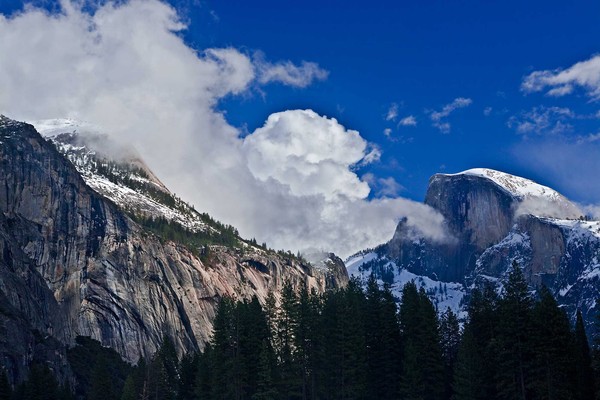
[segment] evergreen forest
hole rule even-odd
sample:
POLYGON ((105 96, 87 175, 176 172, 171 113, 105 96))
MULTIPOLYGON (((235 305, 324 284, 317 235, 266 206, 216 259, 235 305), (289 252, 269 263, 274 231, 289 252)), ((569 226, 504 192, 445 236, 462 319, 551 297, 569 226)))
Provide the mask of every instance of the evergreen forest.
POLYGON ((533 298, 519 265, 513 264, 500 294, 492 285, 472 292, 466 320, 462 321, 449 309, 438 313, 423 289, 410 282, 404 286, 399 304, 387 285, 380 287, 373 276, 365 282, 354 280, 344 289, 319 295, 304 289, 297 293, 287 284, 277 298, 272 292, 263 306, 256 297, 241 301, 222 298, 215 319, 212 339, 201 353, 178 356, 173 344, 167 337, 152 359, 141 359, 135 368, 122 361, 117 353, 90 339, 79 338, 75 347, 69 351, 69 361, 76 377, 73 388, 67 383, 59 385, 48 368, 41 365, 32 368, 29 380, 12 389, 4 375, 0 375, 0 400, 88 399, 93 400, 188 400, 362 399, 453 400, 511 400, 564 399, 585 400, 600 399, 600 341, 589 340, 579 312, 574 327, 548 290, 542 287, 533 298))

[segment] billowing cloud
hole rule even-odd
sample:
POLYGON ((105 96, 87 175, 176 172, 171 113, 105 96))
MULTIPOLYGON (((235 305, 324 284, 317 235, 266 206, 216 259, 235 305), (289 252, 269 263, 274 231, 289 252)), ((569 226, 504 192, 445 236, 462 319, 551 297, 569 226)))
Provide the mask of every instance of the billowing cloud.
POLYGON ((579 62, 565 69, 535 71, 525 77, 521 85, 521 89, 527 93, 544 91, 548 88, 547 94, 551 96, 558 97, 572 93, 575 87, 580 87, 584 89, 590 97, 596 100, 600 99, 600 55, 596 55, 587 60, 579 62))
POLYGON ((313 63, 267 62, 232 48, 195 50, 186 44, 179 33, 186 28, 173 8, 159 0, 133 0, 102 4, 91 11, 84 11, 68 0, 63 0, 61 13, 52 14, 34 7, 11 17, 0 17, 0 112, 16 119, 30 121, 61 117, 87 121, 116 140, 132 144, 166 185, 183 198, 222 221, 236 226, 244 237, 253 237, 274 247, 294 250, 312 248, 334 251, 343 257, 354 251, 382 243, 390 239, 400 218, 404 217, 424 234, 441 241, 444 237, 442 216, 425 205, 401 198, 369 198, 370 186, 353 172, 360 166, 377 161, 381 154, 379 149, 333 119, 321 116, 309 110, 291 110, 271 115, 264 125, 242 139, 242 132, 229 124, 217 106, 224 96, 246 93, 257 85, 277 81, 300 88, 326 76, 326 72, 313 63))
POLYGON ((295 110, 271 114, 262 128, 257 129, 244 139, 243 148, 246 153, 250 170, 255 177, 262 181, 272 179, 289 187, 292 194, 296 196, 315 195, 323 195, 328 201, 338 197, 346 197, 352 199, 366 198, 370 191, 369 186, 360 180, 350 167, 360 162, 370 155, 367 151, 367 143, 356 130, 347 130, 334 119, 320 116, 311 110, 295 110))
POLYGON ((572 125, 568 122, 576 117, 575 113, 568 108, 562 107, 550 107, 541 106, 532 108, 530 111, 522 112, 520 115, 511 117, 508 121, 508 126, 516 130, 517 133, 525 135, 529 134, 544 135, 556 135, 568 132, 573 129, 572 125))
POLYGON ((412 115, 408 116, 407 116, 401 119, 398 124, 400 126, 417 126, 417 122, 416 118, 412 115))
POLYGON ((432 125, 438 129, 445 134, 449 133, 451 129, 451 126, 449 122, 445 121, 446 118, 452 114, 455 110, 467 107, 472 104, 472 100, 468 98, 459 97, 454 99, 451 103, 447 104, 439 111, 434 111, 430 113, 430 117, 432 122, 432 125))
POLYGON ((258 82, 262 84, 276 82, 295 87, 303 88, 309 86, 315 81, 323 80, 327 79, 329 72, 321 67, 316 63, 312 62, 302 61, 300 65, 296 65, 290 61, 282 61, 274 63, 266 61, 264 56, 261 52, 257 52, 254 57, 254 61, 257 71, 258 82))

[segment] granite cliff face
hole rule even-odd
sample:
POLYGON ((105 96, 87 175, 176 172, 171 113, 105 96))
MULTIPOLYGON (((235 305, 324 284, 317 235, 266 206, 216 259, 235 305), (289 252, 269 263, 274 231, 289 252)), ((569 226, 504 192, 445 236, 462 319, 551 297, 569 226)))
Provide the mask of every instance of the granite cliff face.
MULTIPOLYGON (((34 356, 35 335, 41 335, 56 348, 72 344, 77 335, 89 336, 118 351, 125 359, 135 362, 139 357, 153 355, 165 334, 171 338, 180 352, 200 349, 210 336, 216 303, 223 296, 243 298, 255 295, 263 301, 270 290, 277 292, 288 280, 295 286, 306 285, 319 291, 345 285, 348 278, 342 263, 331 263, 320 269, 289 255, 269 251, 234 235, 230 246, 211 239, 224 237, 218 229, 232 228, 223 226, 172 199, 163 204, 146 191, 107 178, 92 189, 88 182, 103 175, 97 171, 87 176, 68 159, 70 154, 60 155, 52 141, 43 139, 32 126, 0 117, 0 277, 0 328, 6 332, 0 344, 0 364, 8 366, 13 380, 19 380, 34 356), (179 232, 205 232, 206 245, 196 247, 164 239, 133 219, 160 218, 178 226, 179 232), (127 192, 131 195, 133 204, 152 204, 151 209, 125 210, 127 192), (185 227, 178 219, 188 214, 190 225, 185 227), (165 209, 179 210, 177 215, 169 213, 165 209)), ((56 357, 56 365, 60 364, 60 350, 56 357)), ((164 186, 161 192, 169 194, 164 186)))
POLYGON ((404 221, 400 221, 393 239, 371 252, 365 252, 349 259, 346 264, 351 274, 363 275, 372 271, 387 271, 384 275, 398 287, 411 275, 422 280, 434 302, 453 305, 457 311, 461 310, 470 289, 484 281, 501 282, 514 259, 519 262, 532 288, 538 287, 543 284, 550 288, 562 305, 574 316, 578 307, 590 323, 598 309, 596 301, 600 293, 600 222, 583 220, 577 207, 556 191, 523 178, 488 169, 475 169, 452 175, 438 174, 431 178, 424 202, 444 215, 450 238, 445 243, 436 243, 424 237, 416 238, 404 221), (451 301, 439 287, 450 283, 458 285, 451 301))

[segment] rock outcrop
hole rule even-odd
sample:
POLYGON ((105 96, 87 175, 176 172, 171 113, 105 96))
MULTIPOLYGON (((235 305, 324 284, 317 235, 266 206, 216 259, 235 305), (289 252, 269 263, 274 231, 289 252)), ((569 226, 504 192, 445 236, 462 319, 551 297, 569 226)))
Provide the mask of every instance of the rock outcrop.
POLYGON ((216 304, 222 296, 245 298, 255 295, 264 301, 269 291, 277 292, 285 282, 292 282, 294 286, 306 285, 319 291, 346 284, 347 276, 340 265, 325 269, 317 268, 294 257, 272 252, 236 237, 234 246, 211 244, 195 247, 163 239, 137 223, 117 204, 89 187, 73 164, 55 148, 53 143, 42 138, 32 126, 2 117, 0 121, 0 321, 6 334, 0 336, 0 364, 11 367, 12 379, 20 379, 31 359, 34 331, 63 345, 71 345, 77 335, 89 336, 116 350, 127 360, 134 362, 140 357, 153 355, 165 334, 172 339, 180 353, 200 349, 210 336, 216 304))
POLYGON ((399 286, 410 277, 422 280, 434 302, 454 305, 459 312, 465 304, 462 299, 474 285, 489 281, 500 283, 514 260, 519 262, 532 289, 546 284, 573 318, 577 309, 581 309, 587 321, 591 323, 599 309, 596 300, 600 294, 600 222, 583 220, 577 207, 556 191, 523 178, 488 169, 476 169, 457 174, 438 174, 431 178, 425 202, 444 216, 450 239, 442 243, 430 240, 425 237, 417 237, 404 220, 400 222, 392 239, 375 250, 351 258, 347 263, 354 274, 383 270, 387 280, 399 286), (453 301, 449 301, 438 287, 449 284, 459 284, 453 301))

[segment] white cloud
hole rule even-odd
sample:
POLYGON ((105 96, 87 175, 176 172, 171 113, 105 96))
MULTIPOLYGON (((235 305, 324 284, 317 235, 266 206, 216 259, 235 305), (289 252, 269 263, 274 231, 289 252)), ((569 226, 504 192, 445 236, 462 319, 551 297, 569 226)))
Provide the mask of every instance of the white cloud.
POLYGON ((594 220, 600 220, 600 205, 594 204, 590 204, 586 205, 580 205, 580 209, 581 208, 585 214, 585 215, 590 217, 594 220))
POLYGON ((317 63, 304 61, 299 66, 294 64, 290 61, 282 61, 274 63, 266 61, 262 52, 257 52, 254 57, 254 63, 256 67, 258 82, 264 84, 275 82, 281 83, 290 86, 302 88, 309 86, 315 81, 323 80, 327 79, 329 72, 318 65, 317 63))
POLYGON ((542 217, 557 218, 567 219, 565 218, 576 219, 583 215, 583 212, 574 203, 568 202, 562 202, 543 197, 529 197, 519 203, 515 212, 515 216, 531 214, 542 217))
POLYGON ((63 13, 51 15, 33 7, 18 15, 0 19, 0 112, 16 119, 29 120, 63 117, 84 120, 108 133, 112 138, 134 145, 158 176, 181 197, 220 220, 235 225, 243 235, 265 241, 273 247, 290 249, 321 248, 334 251, 343 256, 362 248, 375 246, 391 238, 397 221, 404 216, 424 233, 440 240, 444 237, 442 216, 425 205, 401 198, 368 199, 369 186, 353 172, 357 165, 376 161, 382 152, 361 138, 358 132, 345 128, 336 121, 307 110, 287 111, 270 116, 262 127, 241 140, 239 130, 229 125, 216 106, 222 97, 246 92, 255 84, 277 81, 300 87, 325 76, 325 72, 310 62, 295 66, 288 62, 260 63, 234 48, 196 50, 187 46, 179 32, 186 28, 173 8, 157 0, 134 0, 103 4, 90 14, 63 0, 63 13))
POLYGON ((508 126, 516 130, 517 133, 525 135, 533 133, 539 135, 557 135, 571 131, 573 127, 568 121, 576 118, 575 113, 568 108, 560 107, 550 107, 541 106, 534 107, 531 111, 523 112, 518 116, 513 116, 508 121, 508 126))
POLYGON ((454 99, 451 103, 447 104, 443 107, 441 111, 434 111, 430 113, 430 117, 432 121, 432 125, 440 130, 442 133, 446 134, 451 131, 451 127, 450 123, 444 120, 449 116, 456 110, 467 107, 472 104, 472 100, 468 98, 459 97, 454 99))
POLYGON ((328 202, 337 197, 346 197, 352 199, 361 199, 367 197, 370 190, 368 185, 360 180, 350 167, 360 162, 370 155, 367 151, 367 143, 355 130, 347 130, 335 120, 320 116, 311 110, 294 110, 276 113, 269 116, 263 127, 257 129, 244 139, 243 148, 248 159, 248 165, 253 175, 262 181, 273 179, 289 188, 294 196, 323 195, 328 202))
POLYGON ((586 90, 587 94, 591 97, 596 100, 600 99, 600 55, 596 55, 587 60, 579 62, 565 69, 535 71, 525 77, 520 87, 525 93, 538 92, 548 89, 547 95, 558 97, 570 94, 576 85, 586 90))
POLYGON ((385 118, 386 121, 395 121, 398 116, 398 104, 396 103, 392 103, 389 108, 385 118))
POLYGON ((406 189, 400 184, 392 177, 387 178, 379 178, 378 182, 380 186, 377 192, 378 196, 383 197, 387 197, 394 198, 398 196, 400 192, 406 189))
POLYGON ((435 121, 439 121, 443 118, 448 117, 451 113, 457 109, 463 108, 469 106, 473 101, 469 98, 464 98, 460 97, 455 99, 450 103, 444 106, 441 111, 433 112, 431 114, 431 119, 435 121))
POLYGON ((417 126, 417 122, 416 118, 412 115, 411 115, 401 119, 398 124, 400 126, 417 126))
POLYGON ((434 122, 432 125, 438 129, 439 129, 441 133, 447 134, 450 133, 451 129, 451 127, 450 123, 446 122, 434 122))
POLYGON ((365 173, 361 179, 365 182, 372 188, 375 190, 375 195, 380 198, 383 197, 394 198, 398 196, 405 188, 392 177, 384 178, 377 178, 374 174, 370 173, 365 173))
POLYGON ((584 135, 586 136, 579 136, 576 140, 576 144, 592 143, 600 141, 600 131, 599 133, 584 135))
POLYGON ((391 139, 392 129, 390 128, 385 128, 383 132, 384 135, 389 139, 391 139))

